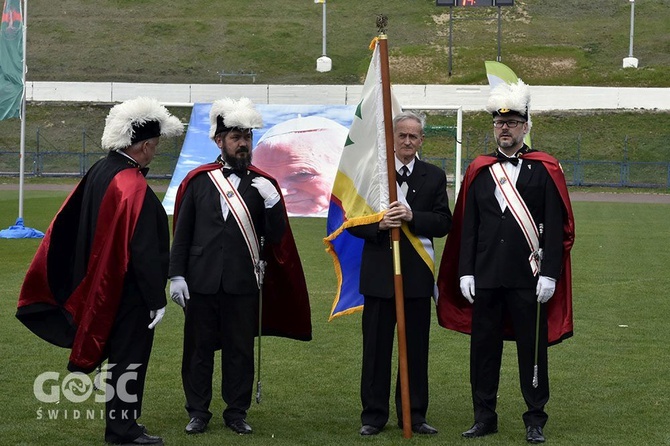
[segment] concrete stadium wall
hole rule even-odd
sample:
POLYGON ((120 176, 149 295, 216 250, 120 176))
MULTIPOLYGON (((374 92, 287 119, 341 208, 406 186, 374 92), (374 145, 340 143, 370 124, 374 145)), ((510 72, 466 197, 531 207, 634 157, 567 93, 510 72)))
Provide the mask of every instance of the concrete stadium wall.
MULTIPOLYGON (((35 102, 80 102, 113 103, 140 96, 151 96, 166 104, 177 105, 189 105, 193 103, 208 103, 226 96, 235 97, 246 96, 256 103, 271 104, 350 105, 358 103, 363 85, 273 85, 251 84, 169 84, 101 82, 27 82, 27 100, 35 102)), ((670 111, 670 88, 589 87, 549 86, 531 86, 532 101, 531 110, 540 111, 565 110, 595 110, 640 109, 662 111, 670 111)), ((490 91, 488 85, 463 86, 453 85, 393 85, 393 91, 403 106, 462 106, 464 111, 483 111, 490 91)))

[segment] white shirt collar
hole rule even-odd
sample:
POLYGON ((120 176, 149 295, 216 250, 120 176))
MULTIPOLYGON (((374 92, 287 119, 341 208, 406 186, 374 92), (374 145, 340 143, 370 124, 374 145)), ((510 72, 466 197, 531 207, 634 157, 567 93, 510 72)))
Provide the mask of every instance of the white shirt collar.
MULTIPOLYGON (((397 172, 402 168, 404 164, 396 157, 394 155, 395 163, 395 168, 397 172)), ((406 165, 409 170, 409 171, 408 175, 412 173, 413 171, 414 166, 416 158, 414 158, 409 162, 411 163, 406 164, 406 165)))
POLYGON ((123 151, 121 150, 114 150, 118 153, 133 161, 134 163, 139 164, 138 162, 129 155, 123 151))

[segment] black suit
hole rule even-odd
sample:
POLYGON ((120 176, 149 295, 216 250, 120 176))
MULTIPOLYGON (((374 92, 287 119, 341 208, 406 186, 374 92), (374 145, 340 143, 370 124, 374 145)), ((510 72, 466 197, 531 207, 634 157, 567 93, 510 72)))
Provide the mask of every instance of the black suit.
MULTIPOLYGON (((169 253, 169 229, 167 215, 155 193, 148 187, 130 244, 130 259, 124 281, 121 300, 106 347, 109 365, 114 364, 106 383, 116 390, 113 396, 106 404, 106 422, 105 439, 109 442, 123 442, 133 440, 142 434, 142 430, 135 421, 141 414, 145 378, 155 330, 147 328, 151 322, 149 312, 166 306, 165 290, 169 253), (117 386, 118 380, 125 371, 137 372, 137 378, 129 380, 124 387, 128 395, 137 397, 137 402, 125 401, 117 386)), ((96 225, 102 200, 113 178, 124 169, 139 168, 138 164, 121 154, 111 151, 106 158, 92 166, 88 173, 82 203, 75 256, 73 260, 73 284, 79 284, 86 274, 90 251, 96 232, 96 225)))
MULTIPOLYGON (((252 259, 237 222, 231 214, 224 220, 219 193, 206 173, 201 173, 193 178, 187 186, 180 206, 171 253, 169 277, 184 276, 191 294, 185 310, 184 344, 182 368, 182 377, 186 399, 186 408, 191 417, 198 417, 208 421, 212 415, 208 408, 212 397, 212 379, 215 349, 222 349, 222 396, 227 405, 222 417, 228 421, 244 418, 250 405, 254 373, 253 340, 257 331, 259 290, 252 259)), ((286 226, 282 201, 270 209, 265 209, 264 200, 252 183, 252 179, 261 175, 247 170, 239 182, 238 190, 249 211, 258 236, 264 236, 267 243, 279 242, 286 226)))
MULTIPOLYGON (((348 228, 351 234, 365 240, 361 265, 360 293, 364 295, 365 300, 363 314, 363 360, 361 384, 361 397, 363 409, 361 416, 362 424, 382 427, 388 422, 391 375, 391 361, 396 320, 394 297, 393 261, 390 240, 390 230, 379 230, 379 223, 348 228)), ((412 425, 425 422, 428 403, 428 361, 431 297, 434 293, 434 274, 401 231, 400 249, 405 303, 406 328, 412 425)), ((446 177, 443 171, 432 165, 416 159, 413 171, 408 180, 407 201, 413 213, 413 220, 407 225, 413 234, 428 238, 432 244, 432 238, 446 236, 451 225, 451 217, 446 190, 446 177)), ((402 421, 399 380, 396 384, 396 409, 398 420, 402 421)))
MULTIPOLYGON (((521 388, 528 410, 523 417, 526 425, 545 425, 547 418, 544 407, 549 398, 547 363, 547 332, 546 305, 541 305, 539 354, 538 361, 539 387, 532 387, 534 359, 537 299, 535 290, 538 278, 532 274, 529 262, 530 249, 519 225, 508 207, 503 212, 494 194, 496 185, 488 169, 482 169, 469 187, 465 203, 459 263, 459 276, 472 275, 475 279, 475 294, 473 308, 471 348, 471 384, 476 422, 497 423, 496 402, 503 345, 503 328, 506 318, 511 321, 517 345, 521 388)), ((541 242, 544 252, 540 275, 559 279, 562 262, 562 245, 563 215, 561 199, 555 185, 543 164, 538 161, 522 160, 516 187, 537 224, 543 223, 544 229, 541 242)))

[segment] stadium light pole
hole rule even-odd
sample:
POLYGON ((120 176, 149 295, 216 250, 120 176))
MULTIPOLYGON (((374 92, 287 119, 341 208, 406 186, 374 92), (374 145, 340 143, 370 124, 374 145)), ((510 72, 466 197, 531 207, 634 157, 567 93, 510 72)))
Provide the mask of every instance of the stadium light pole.
POLYGON ((326 56, 326 28, 327 30, 326 0, 314 0, 315 4, 322 3, 322 13, 323 17, 322 22, 322 56, 317 59, 316 70, 320 72, 329 72, 332 68, 332 60, 326 56))
POLYGON ((629 0, 631 7, 630 30, 630 34, 629 53, 628 57, 623 59, 623 68, 638 68, 638 59, 633 56, 633 51, 634 29, 634 14, 635 0, 629 0))

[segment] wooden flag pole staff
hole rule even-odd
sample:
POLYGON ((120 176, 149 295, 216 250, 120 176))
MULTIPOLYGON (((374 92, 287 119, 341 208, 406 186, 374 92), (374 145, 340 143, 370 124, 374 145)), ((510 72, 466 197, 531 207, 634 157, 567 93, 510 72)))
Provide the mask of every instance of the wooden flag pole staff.
MULTIPOLYGON (((391 235, 394 271, 394 283, 398 345, 398 360, 400 376, 401 399, 403 415, 403 438, 412 438, 411 414, 407 354, 403 283, 400 262, 400 228, 394 227, 391 231, 391 235)), ((378 17, 378 25, 380 32, 378 43, 380 50, 380 64, 382 83, 383 111, 389 191, 389 203, 397 201, 397 196, 394 145, 393 135, 392 110, 387 38, 384 32, 386 21, 386 17, 378 17)))

